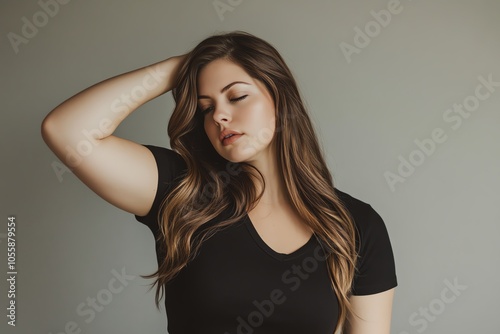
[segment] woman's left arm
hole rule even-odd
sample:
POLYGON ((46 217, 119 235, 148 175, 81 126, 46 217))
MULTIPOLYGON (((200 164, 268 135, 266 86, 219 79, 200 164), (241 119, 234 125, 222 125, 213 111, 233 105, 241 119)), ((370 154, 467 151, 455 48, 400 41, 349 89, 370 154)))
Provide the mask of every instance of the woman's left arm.
POLYGON ((390 330, 392 313, 392 307, 395 287, 383 292, 369 295, 351 296, 350 299, 355 315, 349 315, 343 334, 390 334, 390 330))

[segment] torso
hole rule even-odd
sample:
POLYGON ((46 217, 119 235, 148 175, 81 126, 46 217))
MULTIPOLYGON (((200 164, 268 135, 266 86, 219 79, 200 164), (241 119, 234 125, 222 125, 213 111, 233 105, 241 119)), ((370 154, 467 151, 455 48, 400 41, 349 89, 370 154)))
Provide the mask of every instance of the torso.
POLYGON ((284 254, 288 254, 298 249, 309 241, 313 233, 311 228, 306 224, 296 211, 290 206, 266 206, 262 204, 258 204, 254 209, 247 213, 255 229, 266 244, 276 252, 284 254))

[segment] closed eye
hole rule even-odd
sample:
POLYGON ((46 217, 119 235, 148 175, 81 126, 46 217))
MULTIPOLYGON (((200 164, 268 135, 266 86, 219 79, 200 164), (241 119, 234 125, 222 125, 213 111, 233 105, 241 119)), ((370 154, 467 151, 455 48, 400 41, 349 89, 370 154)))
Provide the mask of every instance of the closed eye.
MULTIPOLYGON (((249 95, 244 95, 239 97, 231 99, 229 100, 232 102, 237 102, 242 100, 246 98, 249 95)), ((202 113, 205 114, 213 110, 213 106, 210 106, 202 110, 202 113)))
POLYGON ((243 96, 229 100, 233 102, 242 100, 247 97, 247 95, 243 95, 243 96))

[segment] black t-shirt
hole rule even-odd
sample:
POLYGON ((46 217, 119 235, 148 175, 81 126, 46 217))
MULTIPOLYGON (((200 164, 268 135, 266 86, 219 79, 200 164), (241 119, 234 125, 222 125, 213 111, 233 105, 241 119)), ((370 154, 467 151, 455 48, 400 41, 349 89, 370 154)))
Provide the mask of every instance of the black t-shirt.
MULTIPOLYGON (((331 286, 323 250, 315 235, 300 248, 289 254, 278 253, 268 246, 258 234, 247 214, 242 220, 219 231, 203 242, 198 255, 170 281, 165 285, 165 301, 169 334, 266 334, 270 333, 305 334, 332 334, 338 320, 338 300, 331 286)), ((361 243, 360 254, 357 267, 359 271, 353 282, 353 295, 367 295, 382 292, 397 286, 394 258, 386 226, 377 212, 369 205, 339 190, 335 189, 354 219, 358 229, 361 243)), ((134 216, 137 220, 148 226, 156 237, 161 233, 156 217, 161 201, 169 191, 173 180, 185 170, 186 166, 180 155, 169 149, 151 145, 144 145, 152 152, 156 160, 159 176, 158 186, 152 207, 146 216, 134 216)), ((164 258, 165 254, 159 241, 156 246, 158 264, 164 258)), ((223 215, 206 224, 214 224, 224 219, 223 215)))

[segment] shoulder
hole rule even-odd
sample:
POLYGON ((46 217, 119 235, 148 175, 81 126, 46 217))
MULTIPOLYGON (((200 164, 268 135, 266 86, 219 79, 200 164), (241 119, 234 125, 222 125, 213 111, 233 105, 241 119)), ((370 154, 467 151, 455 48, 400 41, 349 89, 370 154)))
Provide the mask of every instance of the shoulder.
POLYGON ((161 206, 162 201, 173 188, 173 186, 186 174, 187 165, 179 153, 167 148, 154 145, 141 144, 149 149, 155 160, 158 178, 157 179, 157 185, 153 202, 150 210, 148 214, 144 216, 134 216, 138 221, 143 222, 152 228, 156 228, 156 218, 161 206))
POLYGON ((389 237, 386 225, 383 219, 377 211, 369 204, 345 192, 339 190, 335 188, 336 193, 341 202, 342 202, 353 218, 357 232, 357 242, 360 243, 359 247, 363 250, 368 245, 374 246, 380 241, 386 240, 386 245, 389 241, 389 237))
POLYGON ((395 265, 394 256, 388 232, 383 219, 371 205, 365 202, 335 188, 337 196, 350 213, 355 223, 356 231, 356 240, 358 255, 355 278, 353 284, 353 295, 367 295, 381 292, 397 286, 396 270, 395 265))
POLYGON ((141 144, 144 146, 149 149, 155 158, 156 159, 162 161, 168 162, 172 164, 182 166, 180 167, 185 167, 186 163, 185 162, 179 153, 171 149, 164 147, 148 144, 141 144))
POLYGON ((356 198, 349 194, 337 188, 334 188, 336 193, 338 197, 348 208, 353 210, 357 212, 362 212, 363 210, 367 210, 367 209, 370 205, 367 203, 357 198, 356 198))
POLYGON ((155 160, 159 177, 160 184, 161 183, 169 182, 185 172, 187 168, 187 164, 180 154, 171 149, 154 145, 146 145, 142 145, 149 149, 153 156, 155 160))
POLYGON ((339 199, 350 213, 352 217, 355 221, 357 228, 360 229, 360 232, 379 227, 380 229, 381 225, 385 225, 382 219, 376 210, 369 204, 347 193, 335 188, 335 191, 339 199))

